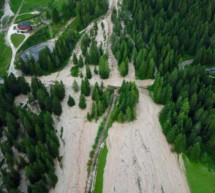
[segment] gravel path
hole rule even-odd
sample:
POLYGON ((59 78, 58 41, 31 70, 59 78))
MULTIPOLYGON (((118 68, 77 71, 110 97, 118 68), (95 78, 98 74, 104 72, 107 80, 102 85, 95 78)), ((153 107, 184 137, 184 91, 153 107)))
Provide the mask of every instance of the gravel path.
POLYGON ((0 30, 4 30, 2 29, 3 25, 2 25, 4 20, 7 18, 9 18, 13 16, 14 16, 14 14, 12 10, 11 9, 10 4, 10 0, 5 0, 4 9, 3 7, 4 14, 1 18, 0 23, 0 30))

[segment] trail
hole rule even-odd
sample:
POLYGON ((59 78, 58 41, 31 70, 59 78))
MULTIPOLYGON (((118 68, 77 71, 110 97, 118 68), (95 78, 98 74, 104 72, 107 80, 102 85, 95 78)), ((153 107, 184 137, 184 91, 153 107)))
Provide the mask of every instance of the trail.
POLYGON ((12 26, 15 22, 15 21, 21 10, 25 1, 26 0, 22 0, 22 1, 15 15, 14 16, 12 22, 11 20, 11 24, 12 26))
POLYGON ((67 22, 58 33, 54 39, 54 40, 58 40, 60 36, 64 33, 67 28, 75 19, 76 18, 72 18, 67 21, 67 22))
POLYGON ((12 42, 11 40, 11 36, 14 32, 14 23, 16 19, 16 18, 21 10, 25 0, 22 0, 22 1, 16 13, 13 18, 13 20, 12 20, 6 35, 6 41, 7 43, 10 47, 12 51, 12 55, 10 65, 8 70, 8 74, 13 73, 17 76, 21 75, 21 72, 15 70, 15 66, 14 65, 16 54, 18 50, 27 39, 30 36, 26 34, 25 33, 25 38, 21 44, 20 44, 18 48, 15 48, 15 47, 12 42))
POLYGON ((117 94, 113 94, 110 105, 106 113, 105 118, 104 127, 99 137, 98 143, 94 150, 94 155, 91 160, 91 166, 90 171, 87 178, 87 181, 85 189, 85 193, 89 193, 94 187, 93 188, 94 181, 96 178, 95 174, 96 174, 97 167, 98 163, 98 159, 100 151, 101 151, 102 145, 105 141, 105 133, 107 132, 108 128, 108 124, 111 113, 114 107, 115 101, 117 97, 117 94))
POLYGON ((14 16, 14 14, 10 7, 10 0, 5 0, 4 9, 4 14, 1 18, 0 23, 0 32, 4 30, 3 27, 3 23, 5 19, 5 18, 9 18, 13 16, 14 16))

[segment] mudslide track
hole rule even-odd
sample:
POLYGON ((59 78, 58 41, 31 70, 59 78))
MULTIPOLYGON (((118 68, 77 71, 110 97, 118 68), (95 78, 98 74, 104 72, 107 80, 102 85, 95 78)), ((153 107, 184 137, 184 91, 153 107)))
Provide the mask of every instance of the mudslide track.
POLYGON ((104 127, 99 137, 98 143, 94 151, 94 155, 91 160, 92 162, 92 163, 89 174, 88 174, 86 186, 85 191, 85 193, 90 193, 93 188, 94 181, 97 168, 98 162, 98 160, 99 154, 102 148, 102 145, 105 141, 105 133, 107 132, 108 128, 108 124, 111 113, 113 110, 114 106, 117 96, 118 95, 114 93, 112 97, 110 105, 106 113, 104 120, 104 127))

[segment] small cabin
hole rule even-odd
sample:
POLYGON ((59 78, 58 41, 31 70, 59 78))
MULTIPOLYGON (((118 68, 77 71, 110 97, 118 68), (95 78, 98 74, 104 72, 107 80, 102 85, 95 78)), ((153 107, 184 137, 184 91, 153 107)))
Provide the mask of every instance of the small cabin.
POLYGON ((18 24, 17 28, 19 28, 17 30, 22 33, 27 33, 31 31, 33 27, 32 26, 30 22, 24 21, 26 22, 23 22, 19 24, 18 24))

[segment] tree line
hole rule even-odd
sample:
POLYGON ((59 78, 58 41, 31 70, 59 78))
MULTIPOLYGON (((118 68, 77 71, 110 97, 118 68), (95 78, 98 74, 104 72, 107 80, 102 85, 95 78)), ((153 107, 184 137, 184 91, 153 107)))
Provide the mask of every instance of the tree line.
POLYGON ((123 81, 123 82, 119 90, 119 96, 116 103, 114 108, 111 114, 109 122, 109 126, 111 126, 114 121, 116 121, 122 123, 127 121, 129 122, 135 120, 136 116, 136 108, 137 104, 139 101, 139 91, 135 83, 133 82, 129 82, 123 81))
POLYGON ((213 12, 215 3, 212 1, 189 1, 181 0, 177 1, 163 0, 152 1, 148 0, 143 2, 139 0, 132 1, 130 0, 124 0, 120 11, 114 11, 112 15, 112 20, 114 24, 114 32, 112 38, 112 49, 118 62, 120 72, 122 76, 126 75, 128 70, 127 61, 133 62, 135 69, 137 78, 142 79, 154 78, 157 71, 162 75, 169 71, 172 71, 182 61, 187 58, 194 58, 194 64, 200 63, 203 65, 214 65, 215 61, 215 50, 213 33, 211 31, 215 25, 213 12), (201 30, 196 30, 196 26, 200 26, 201 30))
MULTIPOLYGON (((66 8, 65 13, 62 9, 62 13, 58 13, 58 10, 56 9, 53 10, 53 21, 57 23, 61 21, 61 17, 66 18, 71 16, 75 16, 76 18, 72 27, 65 31, 61 37, 56 41, 55 46, 52 52, 48 47, 40 51, 38 60, 35 60, 32 56, 26 60, 19 58, 16 64, 17 68, 21 70, 28 75, 36 75, 40 76, 45 74, 45 75, 56 71, 65 66, 71 54, 71 53, 80 37, 80 35, 78 32, 88 25, 92 21, 100 16, 106 12, 108 8, 108 2, 105 0, 99 1, 101 0, 93 1, 95 0, 85 1, 70 0, 68 3, 68 8, 66 8), (70 9, 74 9, 71 11, 71 15, 67 15, 70 13, 70 9), (75 8, 75 14, 73 13, 75 8), (63 15, 66 14, 67 16, 63 15)), ((65 7, 66 3, 63 7, 65 7)))
POLYGON ((206 73, 203 67, 199 66, 193 67, 186 67, 183 71, 179 71, 176 69, 162 77, 160 76, 157 77, 153 86, 153 97, 155 102, 165 105, 160 114, 160 121, 162 125, 163 131, 166 136, 169 143, 173 144, 174 150, 178 153, 185 152, 194 160, 199 160, 201 155, 210 155, 215 161, 215 118, 215 84, 214 79, 211 79, 206 73))
MULTIPOLYGON (((12 74, 4 78, 4 83, 0 85, 0 149, 2 155, 0 159, 0 174, 2 191, 17 193, 21 193, 19 186, 23 179, 20 173, 26 177, 27 181, 26 185, 28 193, 41 192, 48 193, 50 189, 54 187, 58 180, 55 171, 55 165, 54 160, 59 157, 59 146, 60 144, 54 128, 54 122, 51 113, 41 108, 37 113, 32 112, 30 108, 25 105, 23 106, 16 106, 15 101, 16 97, 20 95, 32 95, 36 96, 36 90, 33 91, 29 84, 25 80, 22 76, 17 78, 12 74)), ((51 89, 54 96, 58 90, 56 86, 51 89)))
POLYGON ((113 92, 113 88, 112 90, 110 87, 106 89, 105 90, 103 84, 99 85, 96 81, 96 83, 93 88, 92 94, 92 98, 93 102, 91 112, 87 114, 87 117, 90 122, 93 118, 94 119, 97 121, 100 116, 102 116, 108 107, 110 105, 113 92))
POLYGON ((23 73, 27 75, 36 75, 40 76, 46 74, 54 72, 65 66, 70 56, 72 50, 74 49, 75 45, 80 37, 79 33, 78 33, 74 31, 67 31, 55 42, 55 46, 52 52, 48 47, 40 51, 38 60, 37 60, 32 57, 28 58, 27 60, 23 60, 22 58, 19 59, 16 65, 18 69, 22 70, 23 73))
POLYGON ((214 15, 215 1, 193 1, 179 0, 175 1, 165 0, 147 1, 133 0, 123 0, 121 11, 114 11, 112 18, 114 25, 114 33, 112 39, 112 47, 119 64, 127 60, 134 63, 136 77, 140 79, 156 78, 155 82, 152 88, 152 95, 155 102, 165 105, 160 115, 160 120, 163 130, 169 143, 173 144, 173 148, 177 153, 185 152, 194 160, 198 160, 202 157, 211 157, 215 160, 214 147, 215 140, 214 133, 214 80, 209 77, 205 70, 205 66, 210 66, 215 64, 215 54, 214 37, 212 31, 215 25, 214 15), (179 69, 179 64, 188 58, 194 59, 192 67, 185 67, 185 69, 179 69), (198 31, 195 27, 198 26, 198 31))
POLYGON ((102 79, 108 79, 110 75, 110 71, 107 54, 103 51, 102 46, 103 45, 98 46, 96 41, 95 39, 97 32, 97 25, 95 22, 94 26, 90 32, 90 37, 88 33, 84 35, 81 42, 81 50, 82 54, 78 58, 74 52, 73 57, 73 62, 74 66, 71 69, 71 75, 78 78, 79 74, 82 79, 84 75, 80 72, 80 68, 84 67, 85 65, 85 74, 88 79, 92 79, 92 73, 89 66, 94 65, 94 72, 95 74, 99 74, 102 79))
POLYGON ((61 82, 55 81, 54 85, 51 85, 50 92, 50 94, 40 80, 35 77, 33 77, 31 83, 32 96, 34 100, 37 100, 41 110, 44 110, 59 116, 61 115, 62 111, 61 103, 60 102, 64 99, 65 95, 65 88, 63 83, 61 82))

